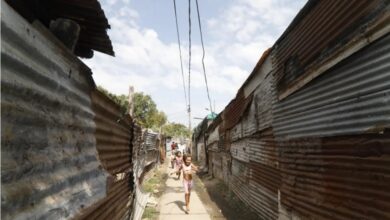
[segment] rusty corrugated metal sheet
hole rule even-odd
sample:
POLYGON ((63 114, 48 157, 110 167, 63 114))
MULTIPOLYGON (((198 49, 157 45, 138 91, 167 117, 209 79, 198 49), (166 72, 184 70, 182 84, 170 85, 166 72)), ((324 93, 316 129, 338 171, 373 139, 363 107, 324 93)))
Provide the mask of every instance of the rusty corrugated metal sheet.
POLYGON ((111 175, 107 184, 107 190, 106 197, 93 205, 81 211, 74 219, 81 219, 124 219, 128 218, 132 213, 131 209, 134 195, 133 191, 134 187, 132 167, 132 146, 131 141, 133 136, 132 131, 133 126, 129 116, 123 116, 119 106, 98 90, 92 91, 92 107, 95 113, 96 133, 95 131, 96 141, 96 145, 101 163, 103 168, 108 171, 111 175))
POLYGON ((1 127, 1 219, 60 219, 71 218, 84 206, 89 206, 105 196, 106 190, 106 178, 108 173, 101 169, 97 156, 95 133, 94 113, 91 108, 91 102, 90 93, 94 86, 90 70, 81 62, 67 51, 56 45, 50 37, 40 32, 22 18, 6 4, 2 1, 1 18, 1 127))
POLYGON ((216 127, 213 128, 215 129, 211 129, 207 131, 208 133, 207 144, 212 144, 216 142, 218 142, 219 138, 219 131, 218 133, 219 129, 217 125, 216 127))
POLYGON ((212 167, 213 175, 218 178, 222 180, 223 180, 222 169, 222 153, 214 152, 213 151, 212 162, 212 167))
POLYGON ((249 205, 254 208, 259 215, 260 216, 265 219, 278 219, 278 190, 280 186, 281 178, 279 167, 278 147, 274 138, 272 129, 269 128, 255 136, 248 139, 249 154, 250 182, 249 181, 250 189, 250 201, 249 205))
POLYGON ((328 136, 352 134, 371 132, 379 132, 386 128, 390 127, 390 103, 389 99, 390 87, 390 33, 388 35, 373 43, 344 61, 319 78, 315 79, 303 89, 292 95, 287 99, 280 102, 275 105, 274 127, 276 136, 283 138, 290 138, 324 136, 328 136))
POLYGON ((97 148, 99 153, 99 158, 104 168, 110 172, 113 175, 124 172, 130 172, 132 169, 132 148, 131 144, 132 132, 132 122, 128 116, 123 116, 121 113, 120 107, 116 104, 104 94, 98 90, 94 90, 92 94, 93 109, 95 113, 96 133, 97 148))
POLYGON ((370 36, 374 29, 388 29, 389 15, 388 6, 390 1, 382 0, 361 0, 321 1, 311 0, 296 18, 287 30, 277 42, 274 46, 273 55, 275 68, 275 72, 280 98, 284 98, 295 91, 333 65, 335 60, 345 58, 339 54, 355 46, 359 47, 365 43, 369 42, 373 39, 363 39, 370 36), (312 73, 316 75, 309 76, 312 73))
POLYGON ((315 219, 390 219, 388 211, 390 207, 389 182, 390 153, 388 149, 390 145, 390 136, 387 130, 390 126, 390 60, 390 35, 388 34, 351 56, 308 84, 301 90, 275 105, 275 119, 274 128, 280 150, 280 167, 282 176, 281 195, 281 204, 289 210, 287 215, 315 219))
POLYGON ((131 218, 136 220, 141 219, 147 202, 149 197, 149 193, 143 191, 141 187, 146 174, 157 165, 160 153, 159 150, 157 138, 158 138, 158 134, 151 132, 147 130, 142 131, 142 128, 134 124, 133 134, 134 132, 133 145, 133 168, 134 172, 135 192, 135 196, 134 198, 131 218))
POLYGON ((233 142, 238 140, 242 138, 243 138, 243 122, 241 122, 237 123, 230 131, 231 135, 231 141, 233 141, 233 142))
POLYGON ((389 182, 390 164, 390 134, 387 130, 384 134, 371 134, 316 138, 301 138, 280 142, 281 154, 280 164, 282 176, 281 199, 282 205, 290 210, 294 215, 310 219, 390 219, 390 186, 389 182))
POLYGON ((111 28, 98 0, 81 1, 75 0, 52 0, 48 1, 26 0, 5 0, 24 17, 31 22, 36 19, 40 20, 46 27, 49 27, 50 21, 59 18, 63 18, 70 19, 77 22, 81 27, 79 39, 76 46, 75 54, 83 56, 83 50, 90 49, 94 50, 114 56, 114 53, 111 41, 106 30, 111 28))
POLYGON ((132 173, 122 174, 124 175, 119 175, 115 178, 111 178, 108 184, 108 187, 106 197, 93 205, 81 211, 74 219, 102 220, 109 219, 113 219, 117 220, 128 219, 131 215, 133 210, 132 209, 134 194, 133 189, 134 185, 133 180, 132 182, 133 177, 132 173))
POLYGON ((273 118, 274 117, 272 109, 274 104, 277 100, 274 78, 272 72, 266 76, 264 80, 254 92, 254 101, 255 110, 254 108, 255 115, 255 119, 256 127, 257 131, 261 131, 268 128, 272 126, 273 118))
POLYGON ((231 155, 234 159, 239 160, 243 162, 249 162, 249 154, 250 150, 248 146, 248 141, 245 139, 243 139, 238 141, 232 142, 230 150, 231 155))
MULTIPOLYGON (((244 115, 242 121, 241 120, 242 126, 242 137, 248 137, 254 134, 258 130, 257 115, 257 110, 256 112, 257 107, 255 102, 253 100, 249 105, 246 112, 244 112, 244 115)), ((255 100, 255 96, 253 96, 254 98, 255 100)))
POLYGON ((229 179, 229 187, 246 205, 250 204, 250 197, 249 178, 250 174, 249 173, 249 169, 248 164, 235 159, 232 159, 231 175, 229 179))
POLYGON ((222 121, 223 119, 223 126, 220 126, 220 131, 218 132, 222 133, 226 130, 230 129, 236 125, 241 119, 243 115, 244 111, 245 111, 252 101, 253 95, 251 95, 245 99, 244 94, 241 90, 237 94, 236 98, 231 101, 225 108, 223 112, 222 121))

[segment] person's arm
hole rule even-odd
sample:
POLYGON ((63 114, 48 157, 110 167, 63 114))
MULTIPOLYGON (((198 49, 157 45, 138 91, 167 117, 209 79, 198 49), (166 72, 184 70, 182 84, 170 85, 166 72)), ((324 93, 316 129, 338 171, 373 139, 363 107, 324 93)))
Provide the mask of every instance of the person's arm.
POLYGON ((183 167, 182 163, 179 167, 178 172, 178 173, 181 172, 181 171, 183 167))
POLYGON ((197 172, 198 172, 198 167, 193 164, 191 164, 193 170, 197 172))

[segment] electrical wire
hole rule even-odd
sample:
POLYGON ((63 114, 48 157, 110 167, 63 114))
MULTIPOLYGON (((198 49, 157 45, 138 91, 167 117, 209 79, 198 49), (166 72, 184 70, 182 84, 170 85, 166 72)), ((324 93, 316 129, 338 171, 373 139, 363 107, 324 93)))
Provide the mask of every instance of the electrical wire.
POLYGON ((202 64, 204 76, 206 88, 208 100, 209 100, 210 110, 211 113, 213 113, 213 111, 211 101, 210 94, 208 86, 206 70, 204 61, 205 57, 205 51, 203 39, 203 35, 201 25, 200 15, 199 11, 198 0, 196 0, 197 13, 198 17, 198 21, 200 33, 201 43, 203 52, 202 57, 202 64))
POLYGON ((180 60, 181 72, 182 76, 182 80, 184 92, 185 101, 186 109, 188 104, 187 99, 187 93, 186 89, 184 73, 183 66, 182 56, 181 47, 180 37, 179 33, 179 29, 177 15, 176 4, 176 0, 173 0, 174 6, 174 11, 176 24, 177 36, 179 50, 180 60))
POLYGON ((188 111, 190 114, 191 110, 191 95, 190 91, 191 81, 191 0, 188 0, 188 5, 189 5, 188 9, 189 19, 189 56, 188 73, 188 111))

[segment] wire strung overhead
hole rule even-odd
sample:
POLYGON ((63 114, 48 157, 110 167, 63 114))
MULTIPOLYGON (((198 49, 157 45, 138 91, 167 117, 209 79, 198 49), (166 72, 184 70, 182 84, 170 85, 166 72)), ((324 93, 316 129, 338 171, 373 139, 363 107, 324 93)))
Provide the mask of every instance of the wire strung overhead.
POLYGON ((190 93, 191 73, 191 0, 188 0, 188 6, 189 4, 188 11, 189 17, 188 15, 189 21, 189 56, 188 73, 188 101, 189 99, 188 106, 188 112, 191 112, 191 100, 190 93))
POLYGON ((184 95, 185 99, 186 109, 188 106, 187 97, 187 93, 186 89, 184 73, 183 66, 182 56, 181 47, 180 37, 178 23, 177 15, 176 4, 176 0, 173 0, 174 6, 174 11, 176 24, 177 36, 179 50, 180 62, 182 78, 183 87, 184 91, 184 95))
MULTIPOLYGON (((189 52, 188 61, 188 95, 186 89, 182 58, 180 38, 177 14, 176 4, 176 0, 173 0, 174 6, 174 10, 176 25, 178 43, 179 47, 180 62, 183 84, 184 94, 186 102, 187 110, 189 118, 189 127, 191 130, 191 62, 192 50, 191 45, 192 47, 191 30, 192 26, 191 21, 191 0, 188 0, 188 14, 189 32, 188 39, 189 43, 188 54, 189 52)), ((201 26, 201 22, 199 8, 198 0, 196 0, 196 5, 198 22, 200 34, 202 49, 203 54, 202 55, 202 63, 203 73, 205 81, 207 95, 210 107, 210 112, 213 113, 213 111, 208 84, 206 71, 204 59, 205 59, 205 51, 203 38, 203 34, 201 26)))
POLYGON ((211 101, 208 85, 207 78, 206 70, 204 61, 205 55, 205 51, 203 39, 203 35, 201 25, 200 15, 199 11, 198 0, 196 0, 197 13, 198 17, 198 21, 200 33, 202 49, 203 52, 202 57, 202 64, 204 76, 205 82, 207 93, 209 103, 210 107, 210 112, 213 113, 213 111, 211 101))

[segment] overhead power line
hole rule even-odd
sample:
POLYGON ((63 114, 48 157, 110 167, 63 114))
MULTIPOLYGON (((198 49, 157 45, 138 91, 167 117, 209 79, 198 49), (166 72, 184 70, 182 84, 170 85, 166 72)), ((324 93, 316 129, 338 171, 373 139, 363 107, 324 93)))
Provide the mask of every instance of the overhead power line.
POLYGON ((188 0, 189 8, 188 7, 189 29, 189 55, 188 72, 188 101, 189 99, 188 107, 188 111, 190 111, 191 102, 189 101, 191 100, 190 96, 190 92, 191 74, 191 0, 188 0))
POLYGON ((188 73, 188 105, 189 123, 189 129, 191 130, 191 93, 190 94, 191 88, 190 90, 191 84, 191 0, 188 0, 188 9, 189 27, 189 56, 188 73))
POLYGON ((205 51, 203 39, 203 35, 201 25, 200 13, 199 12, 198 0, 196 0, 197 13, 198 17, 198 21, 200 33, 202 49, 203 52, 202 57, 202 64, 204 76, 206 88, 208 100, 209 101, 210 109, 211 113, 213 113, 212 105, 208 85, 206 70, 204 61, 205 57, 205 51))
POLYGON ((185 103, 187 109, 188 106, 187 97, 187 93, 185 84, 185 80, 183 66, 182 56, 181 47, 180 37, 179 30, 177 15, 176 2, 176 0, 173 0, 174 6, 174 11, 176 24, 177 36, 179 50, 180 62, 182 78, 183 87, 184 91, 185 103))

